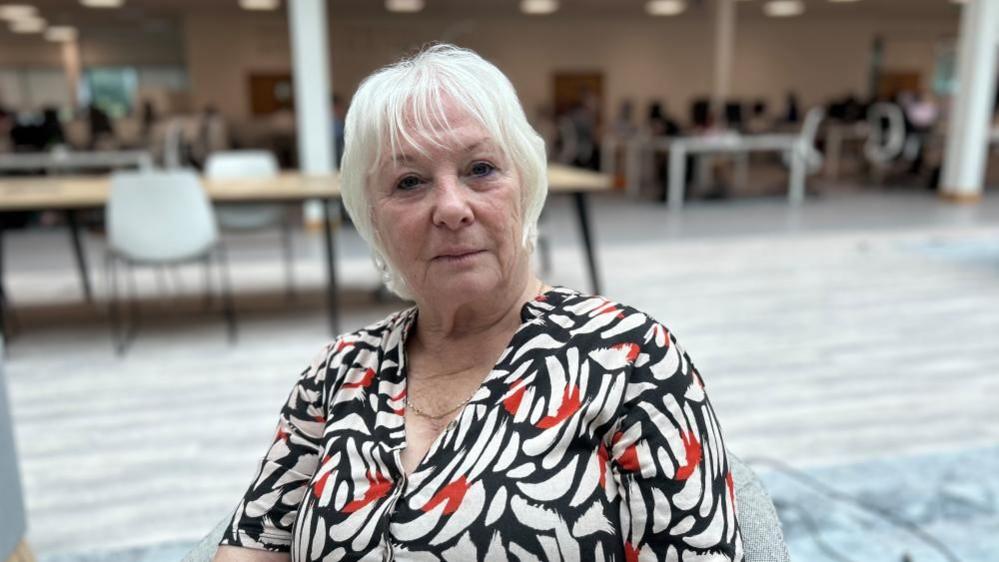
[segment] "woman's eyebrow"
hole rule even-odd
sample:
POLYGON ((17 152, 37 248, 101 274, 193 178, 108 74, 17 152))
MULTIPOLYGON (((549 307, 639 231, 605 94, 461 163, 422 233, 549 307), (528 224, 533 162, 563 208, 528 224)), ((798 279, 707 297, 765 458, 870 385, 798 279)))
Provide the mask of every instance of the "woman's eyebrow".
POLYGON ((483 147, 491 148, 494 144, 491 138, 486 138, 474 142, 466 146, 465 152, 471 152, 483 147))
MULTIPOLYGON (((467 145, 463 150, 465 152, 472 152, 484 147, 491 148, 494 144, 491 138, 485 138, 473 142, 467 145)), ((396 163, 410 163, 417 160, 419 158, 408 153, 400 153, 392 156, 392 161, 396 163)))
POLYGON ((408 154, 402 153, 404 154, 397 154, 392 156, 392 161, 398 163, 408 163, 417 159, 415 157, 408 154))

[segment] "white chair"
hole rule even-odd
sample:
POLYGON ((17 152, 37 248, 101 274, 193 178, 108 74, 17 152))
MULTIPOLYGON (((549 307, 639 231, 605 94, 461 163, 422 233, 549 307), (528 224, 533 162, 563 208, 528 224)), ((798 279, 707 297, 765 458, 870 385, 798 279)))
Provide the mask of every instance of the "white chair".
MULTIPOLYGON (((218 222, 223 231, 236 233, 262 230, 279 226, 281 232, 287 295, 291 298, 294 294, 292 226, 287 207, 280 204, 254 204, 236 205, 221 205, 216 208, 218 222)), ((263 179, 276 177, 280 171, 276 157, 271 152, 260 150, 236 150, 215 152, 210 155, 205 166, 205 176, 210 179, 263 179)))
MULTIPOLYGON (((824 159, 823 154, 817 150, 815 146, 821 124, 825 116, 825 109, 819 105, 810 109, 806 114, 801 128, 798 135, 798 141, 796 149, 797 153, 803 156, 805 164, 806 174, 815 174, 822 168, 824 159)), ((785 166, 790 167, 790 154, 784 153, 781 159, 785 166)))
POLYGON ((823 162, 823 155, 815 147, 816 141, 821 123, 825 116, 825 108, 818 106, 809 110, 806 114, 800 134, 801 150, 805 150, 805 159, 807 172, 811 174, 818 172, 822 168, 823 162))
POLYGON ((163 266, 198 261, 204 262, 206 269, 206 290, 210 291, 209 269, 213 261, 219 267, 223 313, 227 323, 230 342, 236 338, 235 317, 227 262, 224 250, 220 243, 212 206, 196 174, 189 170, 166 171, 118 172, 112 175, 111 188, 106 209, 106 221, 108 236, 108 275, 110 287, 110 318, 116 351, 123 353, 131 339, 138 319, 137 292, 131 270, 134 265, 163 266), (123 263, 129 267, 129 279, 132 307, 132 325, 127 330, 121 325, 118 307, 118 263, 123 263))
POLYGON ((885 175, 889 172, 893 164, 902 155, 906 140, 905 119, 901 108, 893 103, 881 102, 871 106, 866 114, 869 125, 869 135, 864 147, 864 155, 871 167, 875 177, 875 183, 882 183, 885 175))

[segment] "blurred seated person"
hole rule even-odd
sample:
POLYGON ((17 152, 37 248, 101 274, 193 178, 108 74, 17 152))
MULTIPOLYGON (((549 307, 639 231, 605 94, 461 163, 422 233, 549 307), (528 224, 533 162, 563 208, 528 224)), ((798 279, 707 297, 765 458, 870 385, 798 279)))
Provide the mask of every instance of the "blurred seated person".
POLYGON ((907 156, 913 161, 908 171, 913 174, 921 173, 926 151, 926 146, 939 119, 939 108, 932 94, 925 89, 907 98, 902 106, 908 129, 907 143, 909 148, 907 156))
MULTIPOLYGON (((681 129, 677 122, 670 116, 663 102, 656 100, 650 103, 646 125, 649 134, 652 138, 677 136, 681 134, 681 129)), ((654 184, 658 190, 658 199, 665 202, 667 198, 669 162, 668 155, 661 150, 653 151, 654 184)))
POLYGON ((598 112, 598 97, 587 89, 583 89, 580 94, 579 99, 559 120, 559 134, 562 147, 560 151, 560 160, 573 166, 590 169, 599 169, 599 150, 597 138, 598 112))
POLYGON ((765 100, 758 99, 752 103, 748 119, 746 119, 744 127, 745 132, 752 134, 759 134, 766 133, 772 130, 773 126, 773 122, 767 111, 767 104, 765 100))
POLYGON ((33 119, 26 119, 22 118, 14 122, 10 130, 10 138, 15 151, 34 152, 46 151, 53 147, 65 144, 65 135, 57 110, 52 107, 46 107, 41 114, 33 119))
POLYGON ((800 105, 797 94, 790 90, 786 95, 785 110, 783 118, 783 122, 786 124, 796 124, 801 120, 800 111, 800 105))
POLYGON ((714 129, 715 123, 714 114, 710 100, 706 98, 698 98, 691 103, 690 110, 690 116, 691 134, 696 135, 705 134, 710 132, 714 129))
POLYGON ((531 124, 539 134, 545 142, 547 152, 549 159, 556 161, 560 161, 557 146, 559 142, 559 132, 558 123, 551 105, 547 103, 543 103, 536 106, 535 111, 535 117, 531 124))
POLYGON ((15 116, 13 112, 7 109, 3 104, 2 99, 0 99, 0 152, 5 152, 12 149, 12 145, 10 137, 10 132, 14 124, 14 120, 15 116))
POLYGON ((65 144, 65 135, 59 113, 57 108, 49 106, 44 109, 41 126, 41 134, 45 149, 56 146, 65 144))
POLYGON ((332 96, 331 115, 332 125, 332 131, 334 146, 334 165, 338 170, 340 167, 344 146, 345 109, 342 100, 338 94, 334 93, 332 96))
POLYGON ((732 476, 718 420, 705 391, 704 379, 671 331, 647 314, 600 296, 548 285, 532 271, 538 221, 548 190, 546 154, 542 139, 530 126, 512 85, 499 69, 469 50, 436 44, 413 57, 378 71, 361 82, 348 111, 341 185, 343 200, 389 289, 413 304, 373 324, 335 338, 301 371, 277 417, 277 428, 224 533, 214 562, 303 562, 341 560, 450 560, 474 562, 512 559, 736 562, 744 558, 732 476))
POLYGON ((627 99, 621 101, 616 118, 611 128, 611 133, 615 136, 622 139, 632 137, 638 132, 638 128, 634 122, 634 105, 632 101, 627 99))
POLYGON ((148 143, 152 136, 154 128, 158 120, 156 109, 152 101, 147 99, 143 101, 141 113, 141 133, 148 143))
MULTIPOLYGON (((730 190, 730 158, 717 158, 712 155, 696 155, 688 154, 685 183, 685 197, 690 195, 690 185, 695 174, 695 169, 709 172, 714 181, 709 190, 703 197, 710 199, 720 199, 728 197, 730 190), (697 166, 699 158, 708 168, 701 168, 697 166)), ((707 98, 698 98, 691 103, 690 112, 691 128, 690 135, 695 136, 712 136, 726 133, 717 126, 716 116, 711 100, 707 98)))
POLYGON ((728 101, 725 105, 725 126, 727 130, 738 132, 744 132, 743 106, 741 102, 737 101, 728 101))
POLYGON ((89 139, 88 148, 91 150, 99 150, 114 144, 114 129, 110 118, 107 113, 96 104, 92 103, 87 107, 87 119, 89 126, 89 139))
POLYGON ((190 157, 196 167, 202 168, 211 153, 228 149, 230 145, 225 120, 213 104, 207 104, 198 118, 195 130, 195 135, 191 142, 190 149, 190 157))
POLYGON ((654 137, 665 136, 675 136, 681 134, 681 129, 677 122, 668 113, 663 102, 657 100, 652 102, 649 107, 647 122, 649 134, 654 137))

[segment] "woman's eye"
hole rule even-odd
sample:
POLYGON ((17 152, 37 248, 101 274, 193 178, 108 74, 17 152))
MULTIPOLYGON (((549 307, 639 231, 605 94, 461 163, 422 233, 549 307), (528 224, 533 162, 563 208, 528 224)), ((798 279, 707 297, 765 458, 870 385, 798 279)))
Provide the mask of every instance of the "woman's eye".
POLYGON ((415 176, 407 176, 398 181, 397 188, 401 190, 412 190, 420 185, 420 180, 415 176))
POLYGON ((488 163, 484 162, 478 162, 473 164, 470 171, 473 176, 483 177, 488 175, 492 173, 495 169, 495 167, 488 163))

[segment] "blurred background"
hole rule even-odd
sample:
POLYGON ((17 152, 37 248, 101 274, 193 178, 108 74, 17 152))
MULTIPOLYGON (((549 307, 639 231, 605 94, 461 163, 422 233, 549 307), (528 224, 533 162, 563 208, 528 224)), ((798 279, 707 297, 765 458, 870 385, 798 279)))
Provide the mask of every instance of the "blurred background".
POLYGON ((604 294, 649 312, 672 329, 699 367, 725 433, 727 448, 752 465, 773 497, 793 559, 807 561, 996 561, 999 557, 999 244, 997 76, 998 0, 4 0, 0 0, 0 307, 4 338, 0 407, 0 559, 53 561, 176 561, 234 509, 271 437, 277 413, 297 375, 326 341, 407 305, 385 293, 365 247, 337 203, 335 173, 342 147, 343 117, 360 79, 432 41, 472 48, 507 73, 550 153, 552 190, 542 221, 537 266, 546 282, 604 294))

